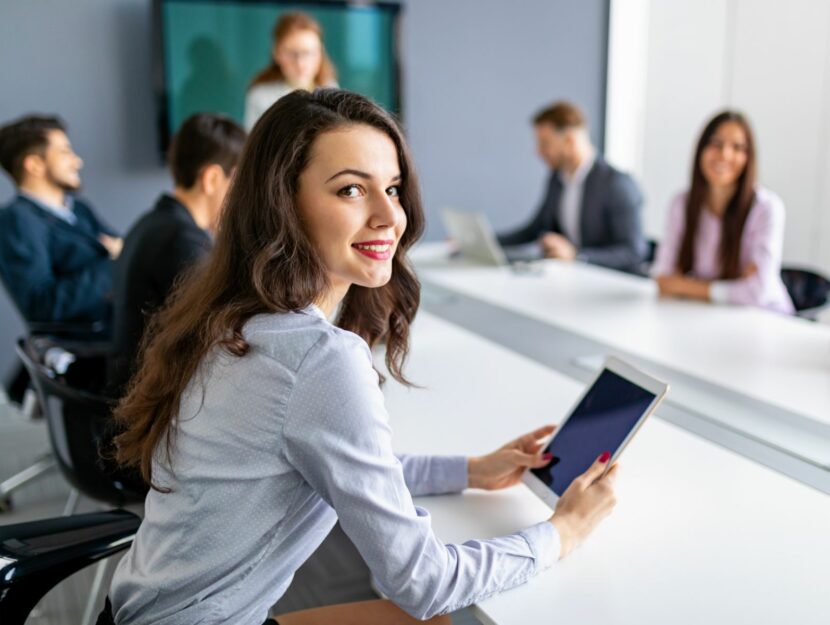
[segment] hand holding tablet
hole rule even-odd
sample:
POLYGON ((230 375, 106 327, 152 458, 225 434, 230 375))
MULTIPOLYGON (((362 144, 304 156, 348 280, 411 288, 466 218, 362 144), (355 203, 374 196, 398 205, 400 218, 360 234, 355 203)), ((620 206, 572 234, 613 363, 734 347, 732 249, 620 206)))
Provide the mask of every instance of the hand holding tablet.
POLYGON ((649 414, 651 414, 667 392, 667 385, 614 358, 609 358, 558 428, 551 425, 541 427, 510 442, 490 454, 468 458, 468 487, 490 490, 506 488, 522 481, 537 495, 557 511, 549 520, 558 530, 560 537, 560 558, 577 547, 611 511, 616 503, 613 488, 617 467, 614 463, 649 414))
POLYGON ((578 545, 613 508, 615 503, 612 486, 616 471, 614 463, 645 420, 655 409, 668 390, 667 385, 614 358, 609 358, 542 451, 541 457, 551 458, 544 466, 532 468, 524 474, 523 481, 543 500, 557 510, 551 520, 559 531, 562 542, 560 558, 578 545))
POLYGON ((551 460, 545 467, 531 469, 522 479, 538 496, 553 507, 574 480, 588 470, 599 456, 607 451, 611 454, 609 466, 618 459, 622 451, 648 416, 652 413, 667 392, 668 386, 615 358, 609 357, 568 416, 563 420, 542 453, 551 455, 551 460))
POLYGON ((496 490, 512 486, 522 481, 523 475, 528 468, 544 467, 550 460, 539 453, 545 443, 539 441, 548 441, 556 427, 552 425, 546 425, 509 442, 493 452, 484 456, 468 458, 468 487, 473 488, 478 488, 486 490, 496 490))
POLYGON ((616 504, 616 499, 613 489, 613 485, 618 468, 616 464, 608 468, 610 453, 605 451, 587 471, 573 481, 559 499, 555 514, 549 520, 558 530, 560 537, 560 559, 581 544, 600 522, 610 514, 616 504))

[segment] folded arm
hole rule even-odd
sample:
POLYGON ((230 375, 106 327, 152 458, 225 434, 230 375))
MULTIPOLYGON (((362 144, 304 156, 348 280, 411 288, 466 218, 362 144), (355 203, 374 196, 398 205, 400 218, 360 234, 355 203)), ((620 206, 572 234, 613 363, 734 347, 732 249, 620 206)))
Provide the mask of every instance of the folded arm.
POLYGON ((110 261, 103 256, 94 259, 84 268, 69 274, 60 274, 53 269, 48 243, 48 233, 39 231, 38 225, 8 214, 0 226, 0 269, 4 283, 24 317, 30 321, 94 321, 107 318, 112 289, 112 275, 110 261))

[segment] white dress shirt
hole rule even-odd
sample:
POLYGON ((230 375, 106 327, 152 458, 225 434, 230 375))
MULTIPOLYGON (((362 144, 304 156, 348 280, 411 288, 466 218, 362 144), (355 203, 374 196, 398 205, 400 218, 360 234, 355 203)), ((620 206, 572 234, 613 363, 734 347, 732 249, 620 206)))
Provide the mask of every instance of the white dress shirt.
MULTIPOLYGON (((262 83, 252 86, 246 94, 245 102, 244 121, 245 129, 250 132, 253 127, 260 117, 276 102, 280 99, 296 90, 296 88, 283 81, 272 81, 270 82, 262 83)), ((323 86, 327 88, 339 86, 335 82, 323 86)))
POLYGON ((274 82, 260 83, 250 88, 246 94, 244 118, 244 125, 246 130, 250 132, 256 122, 268 108, 281 98, 295 90, 295 88, 282 81, 272 81, 274 82))
POLYGON ((584 182, 595 161, 596 156, 593 152, 586 157, 573 174, 569 176, 563 172, 560 174, 563 185, 563 190, 560 202, 560 224, 564 234, 573 245, 578 248, 581 246, 581 210, 584 182))

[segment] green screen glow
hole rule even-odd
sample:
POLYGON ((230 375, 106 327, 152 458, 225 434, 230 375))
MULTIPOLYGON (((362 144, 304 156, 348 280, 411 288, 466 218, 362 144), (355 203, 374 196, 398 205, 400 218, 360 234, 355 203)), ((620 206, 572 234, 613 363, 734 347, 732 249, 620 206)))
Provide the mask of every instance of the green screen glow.
POLYGON ((395 11, 389 7, 358 7, 256 3, 235 3, 210 1, 168 0, 162 5, 165 76, 170 132, 174 132, 186 117, 196 112, 222 112, 243 123, 245 93, 252 77, 270 63, 272 42, 271 35, 275 21, 282 13, 299 10, 308 13, 320 22, 324 33, 326 48, 337 70, 340 87, 366 95, 392 112, 399 112, 396 97, 396 73, 393 36, 395 11))

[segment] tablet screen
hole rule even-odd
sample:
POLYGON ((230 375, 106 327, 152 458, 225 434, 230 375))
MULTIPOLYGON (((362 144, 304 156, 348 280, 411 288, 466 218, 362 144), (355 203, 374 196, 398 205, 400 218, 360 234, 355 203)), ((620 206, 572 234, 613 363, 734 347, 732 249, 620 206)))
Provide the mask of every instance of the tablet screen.
POLYGON ((553 458, 550 464, 540 469, 532 469, 533 473, 557 494, 561 496, 574 479, 586 471, 595 460, 605 451, 609 451, 613 456, 654 400, 657 395, 605 368, 572 414, 556 433, 544 453, 551 453, 553 458))

